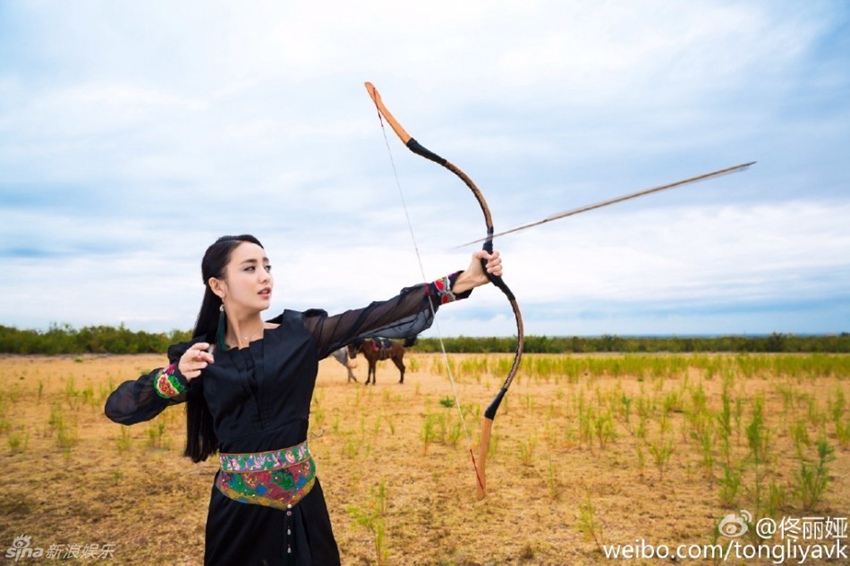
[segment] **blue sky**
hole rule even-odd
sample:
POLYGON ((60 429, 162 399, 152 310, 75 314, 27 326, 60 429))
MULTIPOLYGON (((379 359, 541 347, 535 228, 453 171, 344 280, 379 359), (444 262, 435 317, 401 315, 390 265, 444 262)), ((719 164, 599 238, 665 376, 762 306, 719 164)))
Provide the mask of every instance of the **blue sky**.
MULTIPOLYGON (((321 307, 333 312, 364 305, 423 279, 401 199, 405 202, 428 279, 467 266, 469 249, 452 247, 483 235, 483 219, 471 194, 452 174, 406 151, 388 131, 390 151, 362 82, 371 80, 402 124, 424 145, 456 163, 477 181, 490 205, 497 231, 600 200, 749 161, 759 161, 749 171, 639 199, 497 239, 506 267, 505 278, 519 299, 529 335, 808 333, 850 332, 850 4, 830 1, 452 2, 337 2, 2 2, 0 16, 0 324, 32 328, 107 324, 154 331, 191 328, 201 299, 200 256, 219 235, 251 232, 266 244, 277 280, 272 309, 321 307), (389 155, 398 170, 399 193, 389 155)), ((513 317, 499 290, 488 288, 440 312, 440 331, 445 335, 513 335, 513 317)))

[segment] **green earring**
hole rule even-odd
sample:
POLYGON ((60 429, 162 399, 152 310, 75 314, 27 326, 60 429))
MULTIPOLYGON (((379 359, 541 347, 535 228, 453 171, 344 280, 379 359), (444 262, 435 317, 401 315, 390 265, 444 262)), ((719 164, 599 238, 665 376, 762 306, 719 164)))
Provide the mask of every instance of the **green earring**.
POLYGON ((217 334, 217 342, 219 350, 227 352, 228 348, 225 342, 226 326, 226 318, 225 311, 223 303, 220 307, 220 314, 218 323, 217 334))

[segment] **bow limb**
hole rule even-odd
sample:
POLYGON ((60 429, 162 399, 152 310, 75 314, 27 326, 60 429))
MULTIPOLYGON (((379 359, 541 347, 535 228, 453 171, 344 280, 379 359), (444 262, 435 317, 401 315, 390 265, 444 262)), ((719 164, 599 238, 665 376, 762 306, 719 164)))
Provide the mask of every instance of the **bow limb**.
MULTIPOLYGON (((470 450, 478 481, 477 490, 477 498, 482 500, 486 492, 486 464, 493 422, 499 407, 519 368, 524 344, 524 326, 520 310, 514 295, 502 278, 488 273, 485 268, 488 279, 505 294, 513 310, 517 328, 517 345, 513 362, 508 375, 498 393, 485 411, 482 426, 478 462, 470 450)), ((405 130, 383 103, 380 95, 374 85, 366 81, 365 86, 377 109, 378 113, 390 126, 405 146, 414 153, 434 162, 446 168, 462 180, 473 193, 483 213, 487 231, 487 237, 482 248, 489 254, 493 252, 493 238, 494 228, 489 207, 481 191, 469 176, 458 167, 449 161, 424 147, 405 130)), ((487 262, 482 259, 482 266, 487 262)))

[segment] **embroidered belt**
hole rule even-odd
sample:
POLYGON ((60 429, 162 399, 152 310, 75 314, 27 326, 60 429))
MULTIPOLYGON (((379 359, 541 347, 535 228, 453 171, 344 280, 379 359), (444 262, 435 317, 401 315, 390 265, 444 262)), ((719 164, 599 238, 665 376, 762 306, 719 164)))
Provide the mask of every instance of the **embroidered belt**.
POLYGON ((315 482, 316 469, 306 441, 296 446, 267 452, 242 454, 219 454, 221 469, 217 475, 215 485, 226 496, 237 501, 282 509, 289 509, 308 494, 315 482))

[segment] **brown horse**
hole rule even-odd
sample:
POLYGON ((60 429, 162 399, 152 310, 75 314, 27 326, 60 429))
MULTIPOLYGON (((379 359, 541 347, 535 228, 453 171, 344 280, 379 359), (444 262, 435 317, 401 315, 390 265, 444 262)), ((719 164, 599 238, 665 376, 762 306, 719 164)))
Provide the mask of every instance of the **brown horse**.
MULTIPOLYGON (((404 380, 405 368, 403 360, 406 349, 404 345, 382 338, 370 339, 360 340, 348 345, 348 352, 351 359, 355 358, 358 352, 362 353, 368 362, 368 373, 365 385, 369 384, 371 379, 372 385, 376 384, 375 378, 377 361, 382 361, 387 359, 391 359, 400 372, 400 378, 399 383, 403 384, 404 380)), ((411 345, 416 339, 405 341, 406 345, 411 345)))

